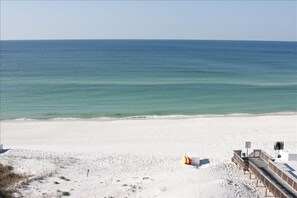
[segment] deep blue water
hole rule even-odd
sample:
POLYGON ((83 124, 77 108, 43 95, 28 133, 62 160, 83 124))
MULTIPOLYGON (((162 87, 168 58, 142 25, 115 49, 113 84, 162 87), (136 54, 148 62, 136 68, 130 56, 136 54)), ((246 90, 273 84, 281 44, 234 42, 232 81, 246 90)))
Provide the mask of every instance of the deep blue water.
POLYGON ((1 119, 32 118, 39 118, 43 119, 61 117, 91 118, 96 117, 119 117, 145 115, 186 115, 247 113, 251 114, 285 112, 297 112, 297 42, 221 41, 145 40, 49 40, 47 41, 1 41, 1 119))

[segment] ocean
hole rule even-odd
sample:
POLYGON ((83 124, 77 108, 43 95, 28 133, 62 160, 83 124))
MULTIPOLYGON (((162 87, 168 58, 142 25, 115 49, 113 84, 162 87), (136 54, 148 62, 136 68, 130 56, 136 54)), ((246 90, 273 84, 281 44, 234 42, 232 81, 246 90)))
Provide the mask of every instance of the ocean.
POLYGON ((172 40, 171 40, 44 40, 40 41, 1 41, 1 103, 1 120, 14 119, 88 118, 109 117, 119 118, 133 116, 211 115, 256 114, 297 112, 297 42, 243 41, 172 40))

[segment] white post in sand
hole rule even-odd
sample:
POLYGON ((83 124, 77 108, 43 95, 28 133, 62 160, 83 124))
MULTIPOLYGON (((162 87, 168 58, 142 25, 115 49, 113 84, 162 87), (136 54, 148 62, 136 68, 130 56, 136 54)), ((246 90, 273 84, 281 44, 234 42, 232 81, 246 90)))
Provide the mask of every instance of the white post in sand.
POLYGON ((251 148, 251 142, 245 142, 245 148, 247 149, 246 156, 247 158, 248 156, 248 149, 251 148))

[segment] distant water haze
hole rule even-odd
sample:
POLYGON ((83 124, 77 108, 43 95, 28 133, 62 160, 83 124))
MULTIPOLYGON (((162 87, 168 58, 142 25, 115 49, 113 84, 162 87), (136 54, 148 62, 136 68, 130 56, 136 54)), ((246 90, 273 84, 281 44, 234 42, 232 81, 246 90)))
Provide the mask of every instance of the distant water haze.
POLYGON ((297 42, 225 41, 171 40, 45 40, 43 41, 1 41, 1 119, 34 118, 32 119, 70 118, 122 117, 146 115, 223 115, 237 113, 257 114, 268 113, 297 112, 297 42))

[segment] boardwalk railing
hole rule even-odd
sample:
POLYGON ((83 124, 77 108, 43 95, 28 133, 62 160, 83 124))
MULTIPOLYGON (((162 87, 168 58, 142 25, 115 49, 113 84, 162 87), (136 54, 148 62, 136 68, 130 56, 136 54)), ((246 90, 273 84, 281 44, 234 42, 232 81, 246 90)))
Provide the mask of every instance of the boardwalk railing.
POLYGON ((263 159, 266 163, 270 163, 268 162, 270 161, 274 158, 267 153, 263 151, 261 151, 261 152, 260 158, 263 159))
POLYGON ((269 161, 268 165, 269 169, 270 169, 284 181, 295 190, 297 191, 297 184, 296 180, 293 179, 291 175, 290 176, 288 172, 285 172, 283 171, 278 167, 271 161, 269 161))
POLYGON ((265 187, 277 197, 282 198, 290 197, 285 191, 280 188, 270 179, 266 176, 264 172, 259 169, 256 165, 248 160, 249 156, 251 158, 260 158, 268 164, 268 168, 290 186, 295 190, 297 191, 297 185, 296 180, 295 180, 287 173, 283 171, 279 168, 276 165, 273 161, 273 159, 270 155, 265 152, 261 150, 255 150, 247 157, 241 157, 242 151, 240 150, 234 150, 234 154, 232 158, 232 161, 237 164, 238 164, 242 167, 244 171, 248 171, 253 174, 263 183, 265 187))
POLYGON ((235 150, 234 153, 234 157, 233 155, 232 161, 236 163, 236 164, 239 163, 241 167, 242 167, 244 171, 248 171, 249 165, 248 161, 247 160, 243 160, 242 156, 241 158, 241 152, 243 151, 239 150, 235 150))
POLYGON ((251 153, 250 153, 248 157, 258 157, 259 158, 261 156, 262 150, 258 149, 253 149, 255 150, 251 153))
POLYGON ((259 149, 255 149, 249 156, 250 157, 255 157, 263 159, 267 164, 270 160, 271 160, 274 158, 267 153, 266 152, 259 149))
POLYGON ((277 197, 282 198, 286 198, 289 196, 283 191, 272 181, 257 167, 252 163, 250 163, 249 166, 250 171, 262 182, 267 189, 277 197))

